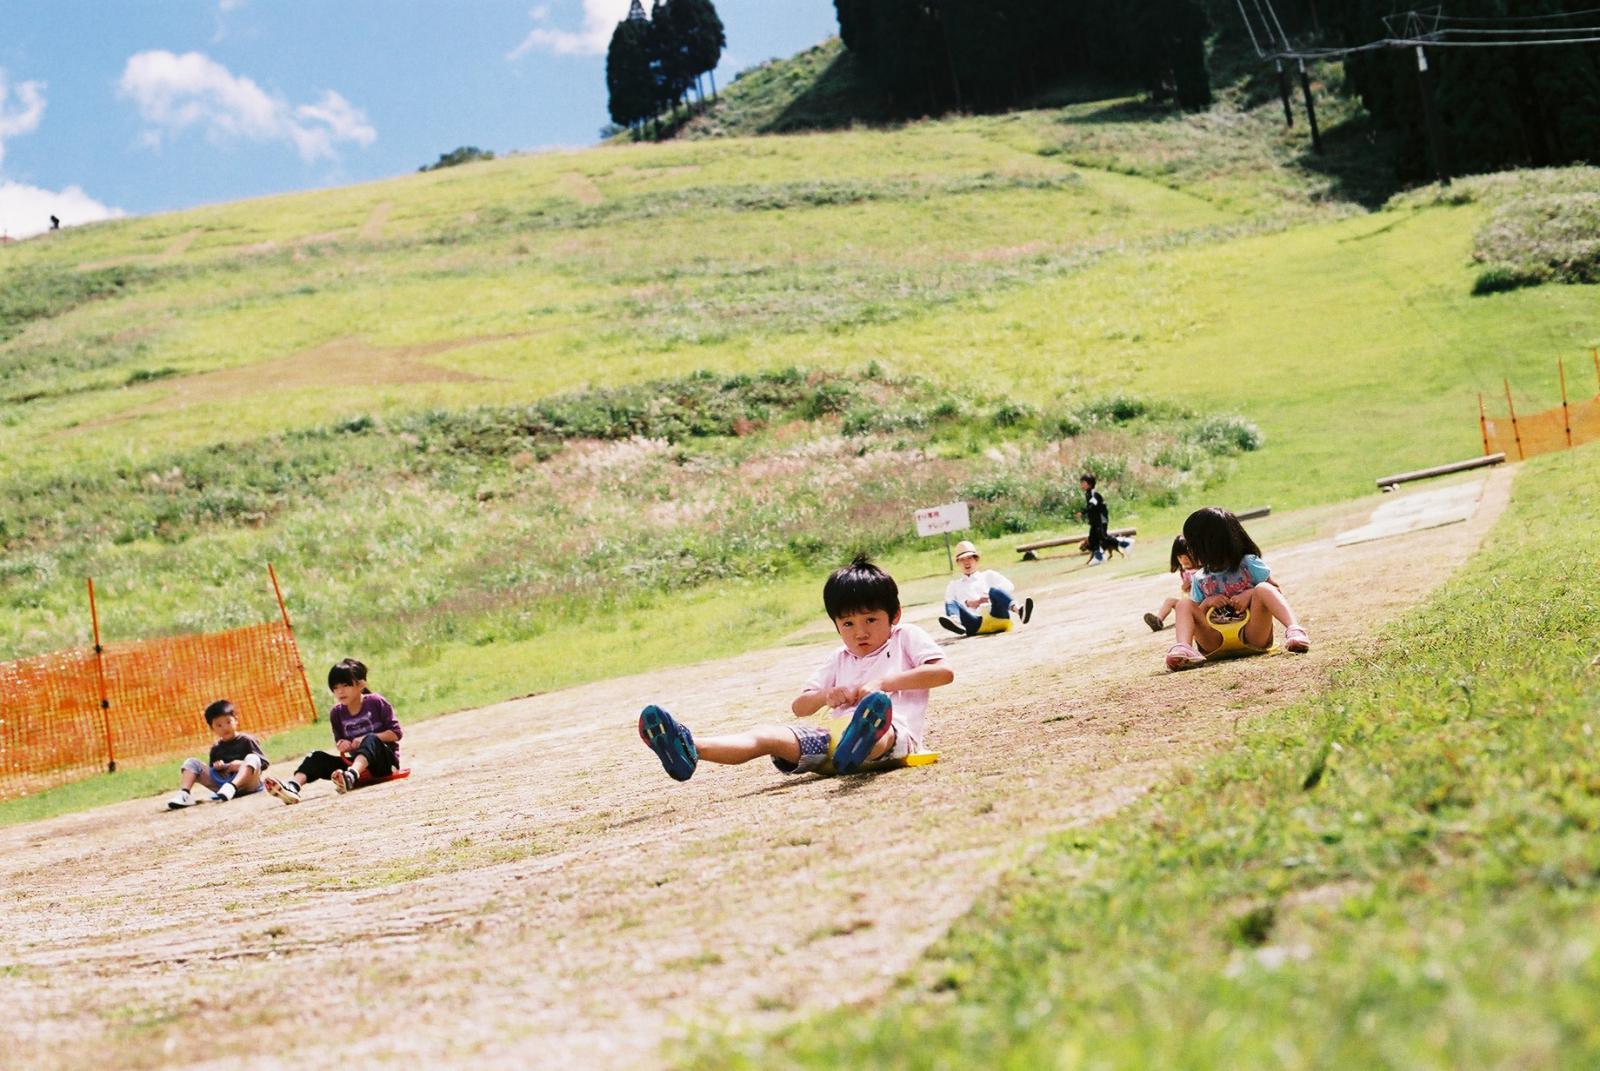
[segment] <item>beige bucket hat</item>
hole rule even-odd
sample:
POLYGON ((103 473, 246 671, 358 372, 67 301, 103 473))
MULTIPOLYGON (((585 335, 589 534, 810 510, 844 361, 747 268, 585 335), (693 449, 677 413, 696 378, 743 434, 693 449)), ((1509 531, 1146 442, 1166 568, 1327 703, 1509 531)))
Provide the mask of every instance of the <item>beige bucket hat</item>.
POLYGON ((962 540, 956 544, 954 551, 954 558, 958 560, 970 555, 976 557, 981 556, 973 543, 968 540, 962 540))

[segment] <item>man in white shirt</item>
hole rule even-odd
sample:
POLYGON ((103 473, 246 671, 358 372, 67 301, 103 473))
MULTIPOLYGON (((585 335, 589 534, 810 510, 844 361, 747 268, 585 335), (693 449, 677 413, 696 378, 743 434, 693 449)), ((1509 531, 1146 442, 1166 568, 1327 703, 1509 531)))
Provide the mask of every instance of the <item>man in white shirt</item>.
POLYGON ((980 554, 972 542, 964 540, 957 544, 954 557, 962 573, 948 584, 945 596, 945 615, 939 619, 942 627, 957 634, 969 636, 984 633, 1009 630, 1013 613, 1026 623, 1031 619, 1033 600, 1028 597, 1019 606, 1014 600, 1014 586, 1010 580, 994 570, 979 570, 980 554))

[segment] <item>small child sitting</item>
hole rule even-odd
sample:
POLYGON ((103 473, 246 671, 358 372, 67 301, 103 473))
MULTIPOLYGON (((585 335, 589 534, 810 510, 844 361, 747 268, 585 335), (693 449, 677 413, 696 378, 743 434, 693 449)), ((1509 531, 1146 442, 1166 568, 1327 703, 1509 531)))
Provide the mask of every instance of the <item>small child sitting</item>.
POLYGON ((204 717, 215 738, 208 757, 209 766, 194 758, 185 759, 180 770, 180 788, 168 803, 168 808, 174 810, 186 808, 198 802, 192 794, 193 786, 198 782, 214 790, 209 798, 213 802, 225 802, 240 794, 249 794, 262 790, 261 776, 269 763, 259 743, 252 737, 237 731, 238 720, 234 706, 228 700, 218 700, 205 707, 204 717))
POLYGON ((1167 616, 1172 613, 1182 598, 1189 596, 1196 565, 1184 536, 1180 535, 1173 540, 1170 559, 1170 571, 1180 575, 1179 597, 1169 597, 1162 602, 1158 612, 1154 613, 1148 612, 1144 613, 1144 621, 1152 631, 1160 632, 1164 629, 1167 616))
POLYGON ((979 570, 980 554, 972 542, 962 539, 955 548, 955 559, 963 574, 949 582, 945 595, 945 615, 939 618, 940 626, 958 635, 973 636, 985 631, 1001 631, 1010 627, 1009 618, 1014 613, 1025 625, 1031 618, 1034 600, 1027 598, 1019 605, 1013 601, 1014 586, 1008 578, 993 570, 979 570))
POLYGON ((1283 594, 1271 579, 1271 571, 1260 555, 1260 550, 1231 512, 1218 507, 1209 507, 1194 512, 1185 520, 1183 535, 1199 568, 1192 578, 1189 598, 1179 601, 1175 623, 1177 641, 1164 658, 1168 670, 1182 670, 1202 664, 1225 640, 1208 618, 1209 611, 1220 608, 1248 617, 1238 636, 1248 646, 1264 651, 1273 645, 1274 618, 1285 625, 1285 651, 1305 654, 1310 648, 1309 639, 1283 594))
POLYGON ((824 606, 844 644, 809 679, 790 707, 802 719, 830 707, 836 717, 854 708, 835 748, 829 728, 818 725, 761 725, 746 732, 708 737, 696 742, 690 730, 660 706, 646 706, 638 721, 639 733, 674 780, 688 781, 701 759, 718 764, 740 764, 766 756, 785 774, 825 772, 830 759, 836 773, 852 773, 870 762, 899 760, 922 749, 929 689, 951 683, 955 674, 943 664, 944 653, 920 627, 902 623, 896 582, 863 555, 831 575, 823 588, 824 606))
POLYGON ((386 778, 399 767, 398 743, 404 734, 388 701, 366 688, 367 666, 354 659, 344 659, 330 669, 327 682, 337 701, 328 715, 338 754, 316 751, 307 755, 290 779, 265 778, 265 789, 288 805, 300 802, 300 791, 308 782, 329 778, 340 795, 356 787, 365 773, 373 779, 386 778))

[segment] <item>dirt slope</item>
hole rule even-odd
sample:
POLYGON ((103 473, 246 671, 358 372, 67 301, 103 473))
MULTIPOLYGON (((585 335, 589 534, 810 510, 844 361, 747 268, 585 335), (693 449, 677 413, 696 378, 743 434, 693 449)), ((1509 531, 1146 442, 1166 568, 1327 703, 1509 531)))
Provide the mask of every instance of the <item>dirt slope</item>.
MULTIPOLYGON (((1131 575, 1165 558, 1165 548, 1139 547, 1132 563, 1092 572, 1064 559, 1058 582, 1034 588, 1040 609, 1032 625, 1008 636, 951 642, 946 651, 959 677, 930 707, 931 743, 945 755, 935 767, 839 780, 785 779, 764 764, 703 770, 687 785, 672 784, 637 738, 633 720, 644 701, 662 702, 702 733, 785 716, 788 698, 829 648, 815 643, 578 688, 420 723, 405 739, 412 779, 338 799, 324 782, 294 809, 262 796, 170 815, 148 800, 0 832, 1 1065, 42 1069, 88 1066, 222 1068, 238 1057, 258 1067, 359 1065, 493 1068, 650 1066, 662 1062, 662 1042, 704 1023, 763 1023, 881 991, 997 877, 1048 833, 1115 812, 1168 772, 1227 742, 1241 719, 1323 686, 1328 668, 1425 595, 1470 554, 1508 499, 1510 473, 1498 472, 1469 523, 1338 549, 1331 533, 1365 518, 1374 501, 1320 514, 1315 539, 1268 554, 1315 642, 1311 656, 1273 655, 1170 676, 1159 665, 1171 633, 1154 638, 1138 619, 1173 587, 1170 576, 1131 575), (1345 593, 1378 581, 1355 607, 1345 593)), ((907 614, 931 626, 931 606, 907 614)))

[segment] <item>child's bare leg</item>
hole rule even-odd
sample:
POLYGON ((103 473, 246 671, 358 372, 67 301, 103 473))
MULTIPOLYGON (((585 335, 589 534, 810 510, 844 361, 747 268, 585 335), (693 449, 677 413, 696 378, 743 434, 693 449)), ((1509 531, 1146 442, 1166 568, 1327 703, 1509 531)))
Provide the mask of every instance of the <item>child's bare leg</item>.
POLYGON ((801 756, 801 748, 794 732, 788 727, 776 725, 761 725, 744 732, 714 736, 695 740, 695 746, 700 759, 721 764, 741 764, 761 757, 775 757, 789 763, 799 763, 801 756))
POLYGON ((238 793, 254 792, 261 784, 261 769, 259 756, 252 754, 244 761, 232 780, 238 793))
POLYGON ((199 778, 207 769, 197 760, 191 759, 184 762, 180 771, 180 790, 187 791, 192 789, 199 778))
POLYGON ((369 763, 367 756, 363 754, 357 753, 352 760, 350 768, 351 772, 358 778, 367 770, 369 763))
POLYGON ((1167 597, 1162 603, 1156 615, 1158 619, 1164 623, 1167 619, 1168 615, 1172 613, 1177 606, 1179 601, 1176 597, 1167 597))
POLYGON ((1271 642, 1271 620, 1264 619, 1255 611, 1263 611, 1284 625, 1285 629, 1297 626, 1298 621, 1291 607, 1278 589, 1270 585, 1261 584, 1251 589, 1250 608, 1254 617, 1244 631, 1246 641, 1256 646, 1263 646, 1271 642))
POLYGON ((1222 644, 1223 637, 1206 619, 1200 605, 1191 600, 1178 600, 1175 625, 1177 644, 1194 646, 1203 653, 1213 651, 1222 644))

